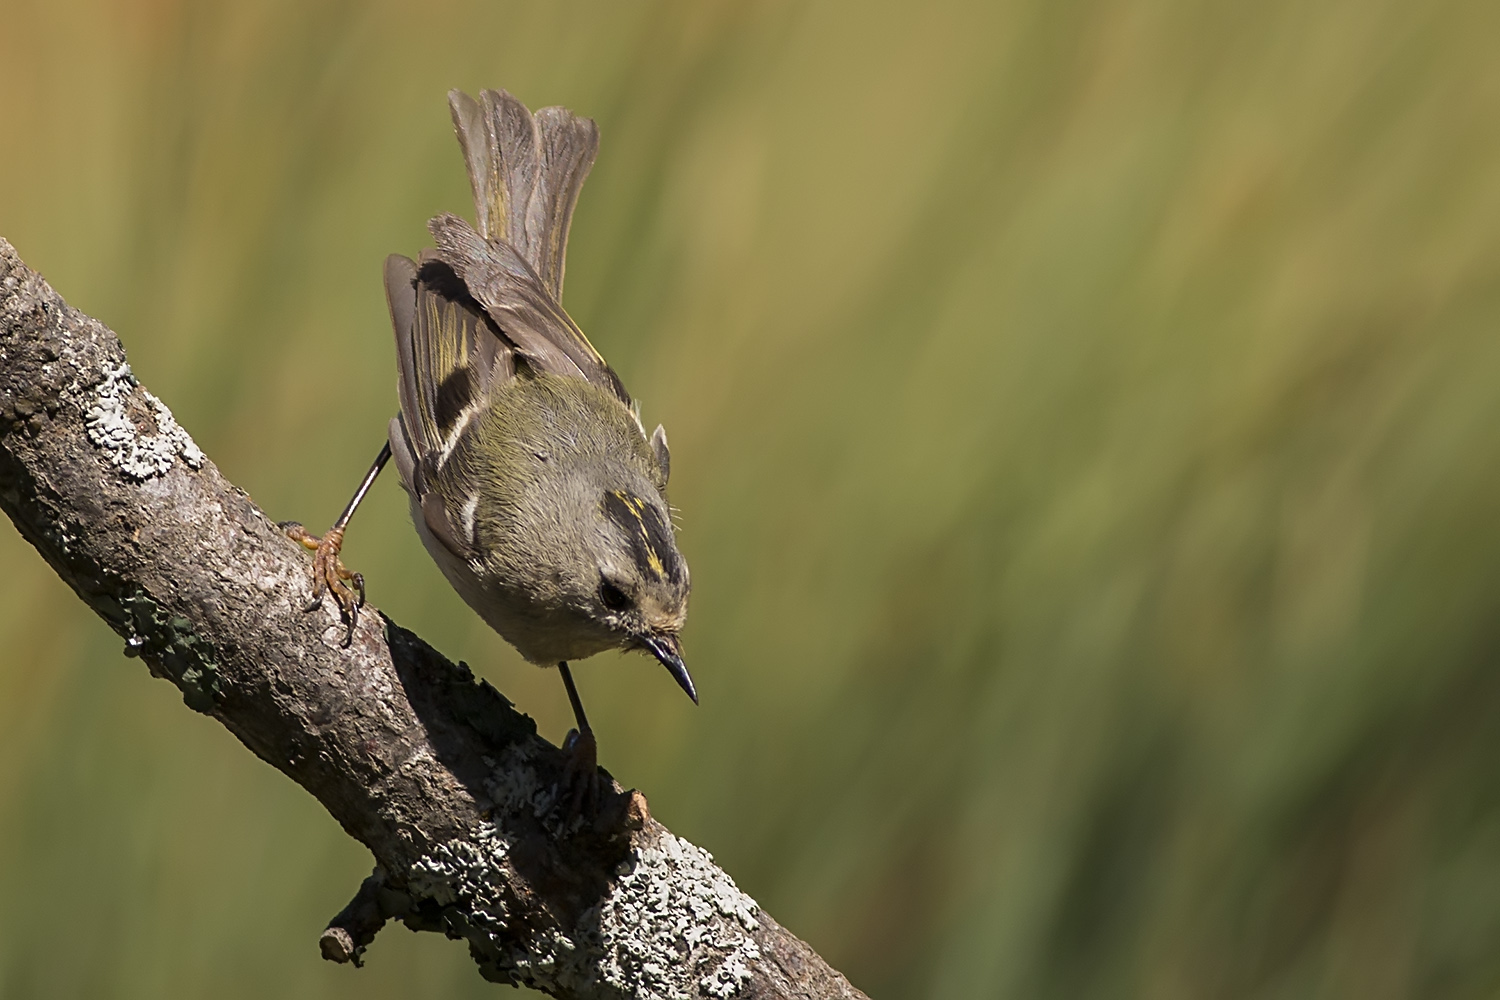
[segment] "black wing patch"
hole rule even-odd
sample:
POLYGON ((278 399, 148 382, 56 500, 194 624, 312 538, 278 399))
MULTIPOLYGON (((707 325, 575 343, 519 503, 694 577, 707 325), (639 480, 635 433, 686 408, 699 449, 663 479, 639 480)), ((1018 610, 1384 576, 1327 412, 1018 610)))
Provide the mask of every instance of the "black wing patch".
POLYGON ((450 431, 474 398, 474 378, 467 366, 454 369, 444 378, 437 391, 434 412, 438 427, 445 433, 450 431))

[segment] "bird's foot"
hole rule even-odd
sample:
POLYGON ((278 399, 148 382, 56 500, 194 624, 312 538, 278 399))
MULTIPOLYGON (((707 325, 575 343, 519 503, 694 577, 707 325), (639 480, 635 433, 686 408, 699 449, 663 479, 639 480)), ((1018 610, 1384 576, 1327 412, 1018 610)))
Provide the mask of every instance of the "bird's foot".
POLYGON ((567 802, 567 817, 591 817, 597 811, 601 796, 601 782, 597 759, 597 745, 592 729, 576 730, 569 730, 563 744, 563 750, 568 757, 558 799, 559 803, 567 802))
POLYGON ((278 525, 289 537, 315 552, 313 567, 313 592, 311 601, 304 610, 311 611, 320 604, 325 591, 331 593, 339 606, 342 620, 346 623, 347 629, 342 645, 347 648, 351 643, 359 612, 365 602, 365 586, 362 574, 349 571, 339 557, 344 536, 343 528, 333 528, 321 536, 313 535, 301 523, 290 521, 278 525))

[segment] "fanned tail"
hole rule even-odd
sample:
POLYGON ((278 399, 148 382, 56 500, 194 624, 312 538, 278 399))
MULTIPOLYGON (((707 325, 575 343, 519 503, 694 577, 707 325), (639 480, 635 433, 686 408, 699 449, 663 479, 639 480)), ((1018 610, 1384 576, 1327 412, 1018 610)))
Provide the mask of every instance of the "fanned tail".
POLYGON ((599 132, 594 122, 560 107, 543 108, 533 116, 521 102, 505 91, 484 90, 478 101, 456 89, 449 94, 450 109, 466 161, 478 216, 478 231, 486 240, 503 240, 515 248, 554 299, 561 301, 567 238, 574 206, 597 153, 599 132))
POLYGON ((533 116, 522 103, 505 91, 483 90, 478 101, 455 89, 449 96, 454 123, 467 165, 476 205, 478 229, 452 214, 441 214, 429 222, 439 255, 527 363, 537 371, 582 378, 607 389, 629 408, 632 404, 623 384, 560 305, 567 237, 574 205, 597 151, 598 135, 596 124, 560 107, 543 108, 533 116))

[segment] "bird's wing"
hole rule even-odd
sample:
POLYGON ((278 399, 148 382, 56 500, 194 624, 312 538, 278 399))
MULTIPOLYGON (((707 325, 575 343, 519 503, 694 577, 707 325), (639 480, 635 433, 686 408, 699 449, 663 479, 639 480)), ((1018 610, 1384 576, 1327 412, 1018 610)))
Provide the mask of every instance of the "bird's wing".
POLYGON ((633 402, 617 375, 574 323, 519 252, 505 240, 486 239, 463 219, 446 213, 433 218, 428 226, 437 245, 437 255, 462 281, 467 290, 525 361, 537 371, 582 378, 610 392, 629 408, 633 402))
POLYGON ((460 542, 447 511, 429 486, 467 435, 494 390, 515 376, 515 352, 512 343, 497 331, 481 306, 467 292, 462 282, 443 261, 428 251, 418 263, 398 254, 388 257, 385 268, 385 287, 395 335, 400 416, 393 420, 390 435, 393 453, 402 482, 420 503, 430 530, 459 555, 468 547, 460 542))

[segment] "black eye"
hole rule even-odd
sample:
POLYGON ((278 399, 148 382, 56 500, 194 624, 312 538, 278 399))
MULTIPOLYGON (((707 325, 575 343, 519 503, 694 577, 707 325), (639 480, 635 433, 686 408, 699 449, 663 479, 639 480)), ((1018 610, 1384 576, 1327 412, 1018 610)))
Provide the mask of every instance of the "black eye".
POLYGON ((600 598, 605 607, 612 611, 619 612, 625 611, 632 606, 632 602, 628 595, 620 588, 608 580, 601 581, 599 592, 600 598))

